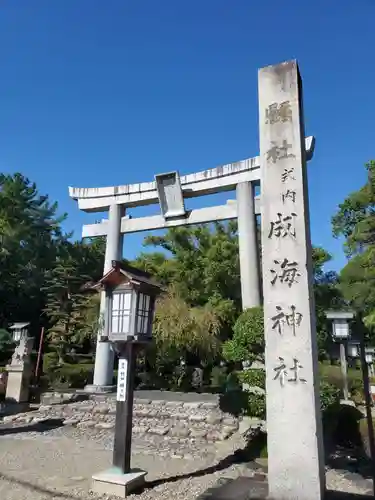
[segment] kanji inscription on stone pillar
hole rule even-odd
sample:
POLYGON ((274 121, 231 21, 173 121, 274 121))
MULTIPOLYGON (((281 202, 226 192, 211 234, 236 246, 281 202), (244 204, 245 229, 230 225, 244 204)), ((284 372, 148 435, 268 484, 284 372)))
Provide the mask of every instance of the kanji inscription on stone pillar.
POLYGON ((275 500, 322 500, 325 486, 323 449, 317 366, 315 311, 312 284, 312 266, 303 117, 302 104, 302 86, 296 60, 259 69, 259 120, 260 126, 262 253, 266 355, 266 371, 269 497, 275 500))

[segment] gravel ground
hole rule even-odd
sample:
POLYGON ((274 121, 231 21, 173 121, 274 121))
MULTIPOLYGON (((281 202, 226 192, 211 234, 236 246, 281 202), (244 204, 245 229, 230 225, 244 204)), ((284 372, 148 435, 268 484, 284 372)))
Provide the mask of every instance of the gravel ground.
MULTIPOLYGON (((91 475, 110 466, 112 456, 110 443, 103 440, 95 441, 95 434, 81 433, 64 428, 42 433, 35 434, 26 433, 4 434, 0 440, 0 500, 64 500, 106 498, 94 496, 89 492, 91 475)), ((254 472, 245 464, 221 464, 219 470, 214 471, 214 466, 236 449, 239 443, 234 439, 207 450, 201 457, 189 460, 179 458, 168 459, 160 455, 153 442, 153 448, 140 442, 134 445, 133 466, 149 471, 147 478, 149 485, 141 494, 129 496, 130 500, 192 500, 224 478, 235 478, 239 476, 251 476, 254 472)), ((352 481, 338 471, 328 470, 327 475, 328 488, 349 492, 366 494, 370 486, 369 481, 352 481)))

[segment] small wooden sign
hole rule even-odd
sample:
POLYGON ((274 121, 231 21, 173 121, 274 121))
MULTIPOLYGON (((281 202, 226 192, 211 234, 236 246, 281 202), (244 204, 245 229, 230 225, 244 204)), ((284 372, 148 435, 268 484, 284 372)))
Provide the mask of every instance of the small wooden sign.
POLYGON ((117 395, 117 401, 121 402, 125 402, 126 400, 126 395, 127 373, 127 359, 121 358, 119 359, 118 370, 117 395))

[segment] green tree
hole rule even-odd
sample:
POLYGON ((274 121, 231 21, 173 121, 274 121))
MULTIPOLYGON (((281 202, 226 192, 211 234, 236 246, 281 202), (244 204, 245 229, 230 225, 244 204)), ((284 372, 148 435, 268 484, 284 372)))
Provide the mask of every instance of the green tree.
POLYGON ((330 309, 340 309, 345 306, 345 303, 338 285, 338 276, 336 272, 332 271, 325 271, 324 266, 333 258, 327 251, 320 247, 314 247, 312 253, 314 277, 314 291, 316 311, 316 321, 317 337, 319 357, 322 359, 328 356, 332 342, 331 332, 327 323, 326 316, 326 311, 330 309))
POLYGON ((333 233, 335 237, 342 236, 345 238, 344 248, 349 257, 361 253, 375 244, 375 161, 373 160, 365 165, 367 172, 367 180, 363 187, 358 190, 351 193, 339 207, 337 212, 332 219, 333 233))
POLYGON ((375 295, 374 291, 375 277, 375 172, 375 161, 370 161, 365 165, 367 172, 367 178, 365 184, 358 190, 353 192, 339 205, 338 210, 332 219, 333 235, 344 238, 344 250, 350 259, 340 274, 339 287, 345 300, 356 310, 363 312, 365 323, 375 332, 375 295))
POLYGON ((145 239, 144 245, 162 248, 166 253, 157 252, 148 254, 143 252, 136 261, 135 265, 151 273, 162 283, 174 285, 183 299, 193 306, 202 306, 214 298, 217 299, 232 300, 236 306, 240 308, 240 290, 237 224, 231 221, 227 224, 221 223, 172 228, 162 236, 150 236, 145 239))
POLYGON ((21 174, 17 173, 13 175, 0 174, 0 272, 1 276, 0 285, 0 325, 6 325, 15 321, 29 321, 37 328, 41 311, 44 306, 45 296, 41 290, 45 280, 46 273, 53 267, 60 244, 67 238, 60 227, 66 216, 57 216, 57 203, 50 203, 48 196, 40 195, 35 184, 21 174))
POLYGON ((157 305, 153 330, 159 357, 169 358, 174 362, 182 357, 186 359, 190 355, 207 363, 211 361, 215 358, 219 350, 221 342, 220 335, 221 317, 217 310, 209 303, 203 306, 198 306, 192 307, 181 297, 177 291, 172 289, 158 300, 157 305))
POLYGON ((51 324, 47 337, 59 356, 59 363, 63 363, 70 348, 77 344, 82 346, 86 341, 91 341, 96 333, 97 323, 94 319, 94 315, 98 312, 99 299, 96 293, 95 298, 86 291, 87 285, 98 280, 102 276, 103 262, 102 247, 93 243, 85 243, 79 242, 71 243, 67 242, 60 249, 60 254, 57 258, 54 266, 48 273, 44 289, 47 295, 47 300, 45 312, 51 324))

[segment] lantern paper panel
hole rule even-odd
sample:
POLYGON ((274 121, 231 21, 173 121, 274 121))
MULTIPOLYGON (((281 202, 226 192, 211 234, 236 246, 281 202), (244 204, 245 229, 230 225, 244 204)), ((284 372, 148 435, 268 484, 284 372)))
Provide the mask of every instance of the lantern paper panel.
POLYGON ((139 293, 138 305, 137 316, 137 330, 139 334, 146 335, 148 332, 149 325, 150 309, 150 296, 143 293, 139 293))
POLYGON ((112 296, 112 304, 111 327, 111 333, 115 334, 126 333, 130 333, 130 319, 131 313, 132 291, 130 290, 114 292, 112 296))

